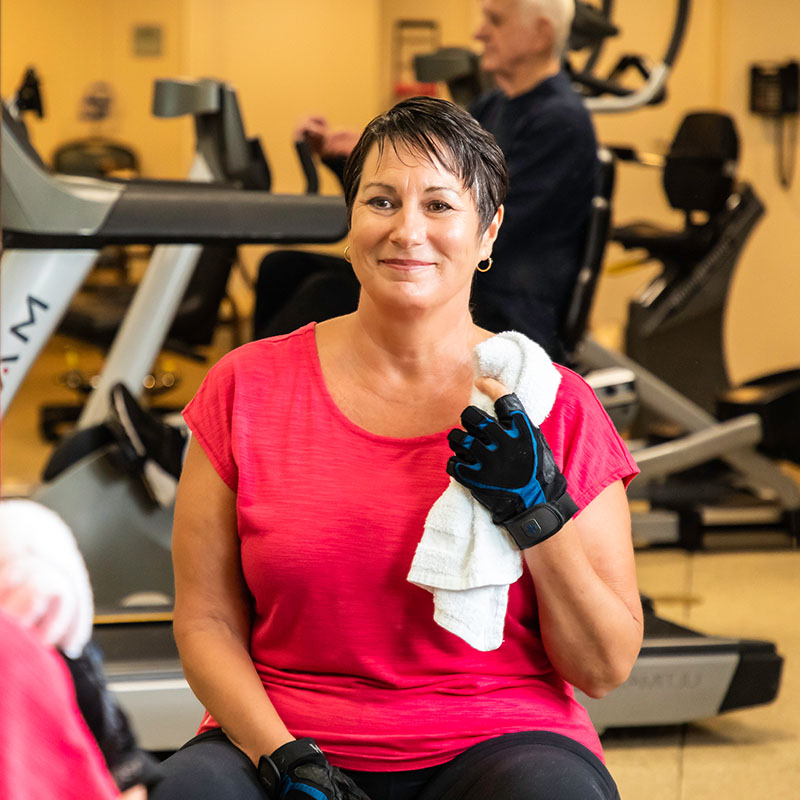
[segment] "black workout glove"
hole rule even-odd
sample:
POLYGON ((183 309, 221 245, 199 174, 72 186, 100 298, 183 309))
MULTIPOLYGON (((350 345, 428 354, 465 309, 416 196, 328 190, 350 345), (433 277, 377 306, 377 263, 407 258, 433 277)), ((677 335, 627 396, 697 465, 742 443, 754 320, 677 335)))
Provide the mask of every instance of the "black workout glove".
POLYGON ((261 756, 258 766, 259 778, 271 800, 370 800, 344 773, 330 764, 312 738, 304 738, 287 743, 276 750, 269 756, 261 756))
POLYGON ((533 546, 555 534, 579 510, 567 492, 566 480, 556 465, 551 451, 540 429, 532 424, 519 398, 514 394, 508 394, 495 401, 496 420, 475 406, 468 406, 460 417, 465 430, 453 429, 448 436, 448 442, 455 455, 447 462, 447 471, 456 480, 470 490, 473 496, 491 511, 493 523, 504 525, 521 549, 533 546))

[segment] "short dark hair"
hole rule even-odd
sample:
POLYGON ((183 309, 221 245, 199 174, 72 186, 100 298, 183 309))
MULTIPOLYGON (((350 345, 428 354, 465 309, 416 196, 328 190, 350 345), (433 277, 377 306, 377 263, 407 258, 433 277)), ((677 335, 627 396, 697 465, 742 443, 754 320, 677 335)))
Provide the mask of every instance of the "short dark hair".
POLYGON ((401 101, 388 111, 374 118, 366 127, 347 161, 343 176, 344 192, 349 224, 365 161, 374 144, 381 155, 388 139, 395 151, 400 144, 432 161, 436 160, 446 169, 461 180, 464 189, 471 192, 479 217, 481 234, 487 229, 499 206, 503 203, 508 187, 508 172, 503 154, 492 135, 484 129, 468 112, 451 102, 437 98, 419 96, 401 101))

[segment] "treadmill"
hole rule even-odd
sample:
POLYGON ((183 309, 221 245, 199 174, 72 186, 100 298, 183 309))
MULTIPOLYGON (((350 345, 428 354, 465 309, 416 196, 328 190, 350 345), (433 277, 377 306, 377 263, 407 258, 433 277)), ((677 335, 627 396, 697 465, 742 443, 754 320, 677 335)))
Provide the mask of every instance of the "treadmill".
MULTIPOLYGON (((28 366, 54 330, 68 303, 69 287, 77 288, 100 248, 106 244, 171 243, 179 247, 161 284, 145 275, 129 314, 150 303, 149 328, 159 327, 152 306, 175 310, 184 290, 173 274, 187 271, 182 248, 208 244, 334 242, 346 232, 345 208, 341 198, 281 195, 187 182, 124 182, 62 176, 48 172, 4 108, 2 138, 2 219, 5 250, 0 270, 3 326, 0 336, 4 367, 2 407, 6 409, 28 366)), ((184 680, 171 629, 173 587, 169 556, 171 511, 153 508, 136 478, 119 470, 107 430, 89 418, 54 452, 43 484, 33 498, 57 511, 74 530, 93 582, 97 613, 94 636, 103 652, 108 683, 132 721, 142 746, 153 751, 171 751, 182 745, 195 731, 203 711, 184 680)), ((659 618, 647 605, 644 644, 629 681, 602 701, 583 698, 598 729, 622 726, 678 724, 704 718, 726 711, 770 702, 777 694, 783 661, 773 644, 707 636, 659 618)), ((142 326, 131 335, 126 317, 108 360, 123 339, 122 362, 144 361, 140 351, 159 347, 158 335, 142 326)))

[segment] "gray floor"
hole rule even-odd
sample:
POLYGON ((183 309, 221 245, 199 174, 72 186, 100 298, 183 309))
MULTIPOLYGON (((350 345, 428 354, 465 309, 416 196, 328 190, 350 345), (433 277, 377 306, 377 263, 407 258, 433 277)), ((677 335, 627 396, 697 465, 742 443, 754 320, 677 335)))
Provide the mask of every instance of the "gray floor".
MULTIPOLYGON (((603 737, 607 760, 625 800, 692 800, 752 798, 800 798, 800 551, 783 547, 688 554, 677 550, 638 550, 637 563, 641 590, 653 598, 658 614, 709 633, 775 641, 786 662, 778 701, 768 706, 732 713, 689 726, 674 728, 609 731, 603 737)), ((75 396, 58 384, 57 377, 77 360, 85 371, 98 370, 102 355, 88 348, 79 348, 66 355, 70 340, 56 337, 37 363, 2 425, 2 493, 24 493, 35 483, 49 451, 37 432, 38 407, 44 402, 70 402, 75 396)), ((182 379, 181 387, 164 400, 177 406, 189 399, 206 368, 177 358, 161 366, 178 370, 182 379)))
POLYGON ((676 550, 640 551, 636 555, 641 590, 653 598, 659 614, 708 633, 774 641, 785 660, 781 689, 777 701, 767 706, 735 712, 678 729, 611 731, 604 736, 607 761, 625 800, 705 800, 709 798, 800 798, 800 566, 800 551, 778 549, 687 554, 676 550))

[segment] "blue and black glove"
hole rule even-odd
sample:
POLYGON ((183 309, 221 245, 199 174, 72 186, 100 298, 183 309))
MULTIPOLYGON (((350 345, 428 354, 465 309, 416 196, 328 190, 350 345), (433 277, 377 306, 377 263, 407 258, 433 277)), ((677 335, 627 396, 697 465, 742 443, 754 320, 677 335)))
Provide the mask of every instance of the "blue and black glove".
POLYGON ((288 743, 280 747, 269 756, 261 756, 258 766, 259 778, 271 800, 369 800, 368 796, 357 787, 353 781, 337 768, 331 765, 312 738, 303 738, 288 743))
POLYGON ((557 467, 551 451, 540 429, 532 424, 519 398, 513 393, 499 398, 495 403, 496 420, 475 406, 468 406, 460 416, 464 430, 454 428, 447 437, 454 454, 447 463, 447 472, 456 480, 470 490, 473 496, 491 512, 493 522, 506 527, 520 549, 528 548, 554 535, 579 509, 568 493, 566 480, 557 467))

